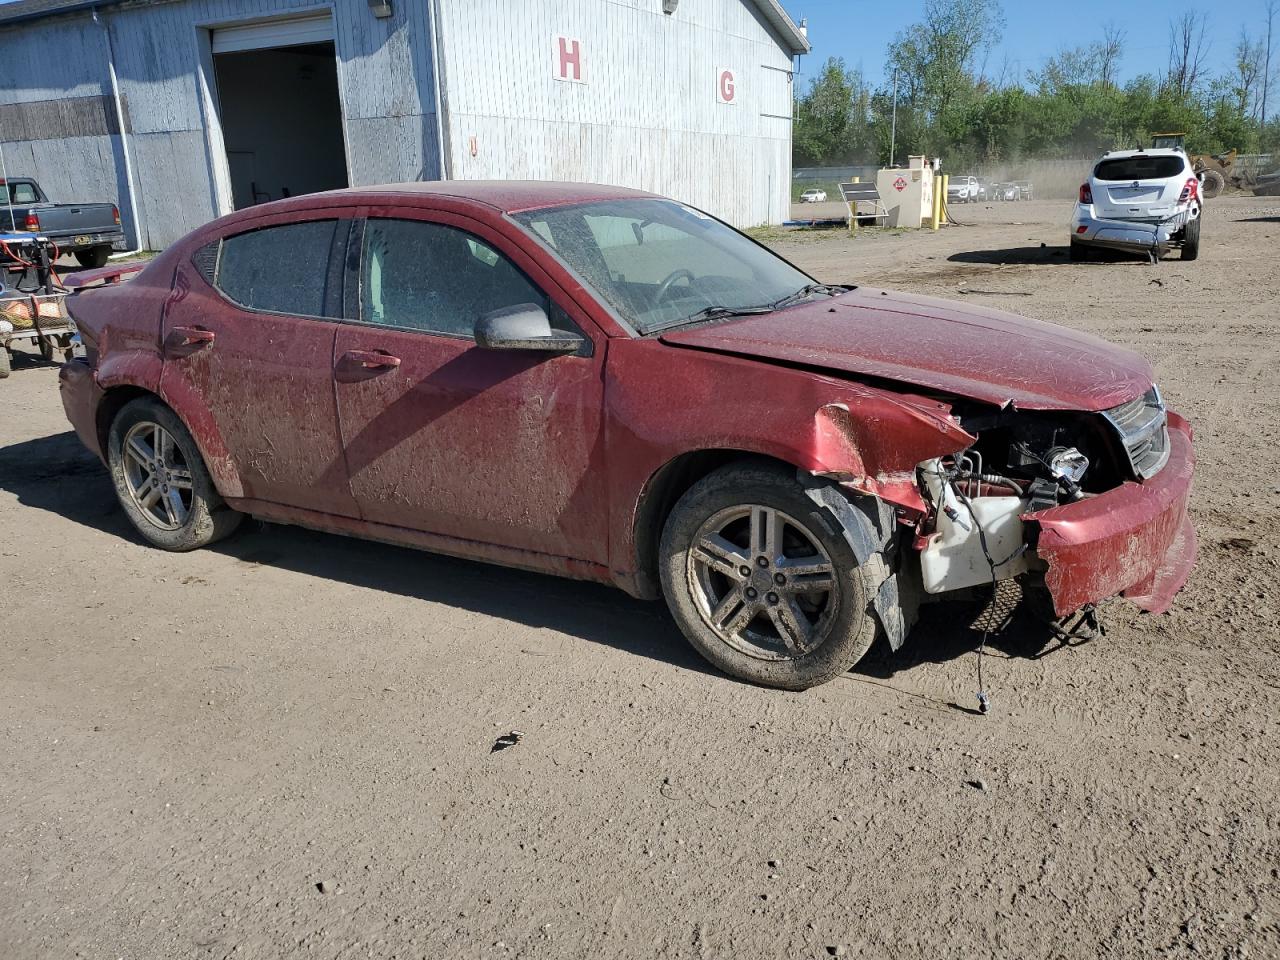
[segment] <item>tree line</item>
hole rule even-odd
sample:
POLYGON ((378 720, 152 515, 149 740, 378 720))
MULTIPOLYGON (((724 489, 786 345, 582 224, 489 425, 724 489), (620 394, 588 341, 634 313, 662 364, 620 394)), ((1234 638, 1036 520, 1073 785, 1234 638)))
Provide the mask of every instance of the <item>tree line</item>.
POLYGON ((1235 149, 1245 153, 1268 152, 1280 145, 1280 88, 1273 77, 1280 64, 1280 34, 1273 58, 1272 29, 1278 0, 1266 0, 1259 23, 1242 25, 1233 42, 1234 68, 1215 76, 1205 67, 1214 39, 1206 13, 1188 12, 1168 24, 1168 64, 1164 72, 1140 75, 1121 85, 1118 77, 1128 37, 1114 26, 1104 27, 1098 39, 1084 46, 1064 47, 1040 68, 1017 76, 1007 61, 995 66, 990 60, 1002 34, 1004 19, 999 0, 927 0, 923 20, 901 31, 887 48, 885 84, 874 89, 840 58, 829 58, 796 101, 793 141, 795 165, 816 166, 902 161, 909 153, 943 157, 952 170, 973 163, 1013 162, 1031 158, 1093 156, 1110 149, 1147 145, 1154 132, 1186 131, 1188 152, 1216 154, 1235 149))

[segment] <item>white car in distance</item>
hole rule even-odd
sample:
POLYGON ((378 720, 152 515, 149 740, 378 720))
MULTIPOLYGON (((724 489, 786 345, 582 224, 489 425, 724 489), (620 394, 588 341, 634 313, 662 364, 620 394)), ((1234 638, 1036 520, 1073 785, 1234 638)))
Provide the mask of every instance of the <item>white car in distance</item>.
POLYGON ((802 192, 799 199, 803 203, 810 203, 825 202, 827 199, 827 194, 824 190, 817 188, 809 188, 802 192))
POLYGON ((1154 260, 1172 247, 1180 247, 1182 260, 1196 260, 1199 251, 1202 208, 1200 182, 1187 154, 1175 149, 1125 150, 1106 153, 1095 165, 1087 181, 1081 187, 1070 225, 1070 248, 1072 260, 1086 259, 1091 248, 1111 248, 1147 254, 1154 260))
POLYGON ((955 202, 962 203, 977 202, 979 198, 980 185, 978 180, 975 176, 966 175, 962 176, 954 176, 949 179, 947 190, 947 203, 955 202))

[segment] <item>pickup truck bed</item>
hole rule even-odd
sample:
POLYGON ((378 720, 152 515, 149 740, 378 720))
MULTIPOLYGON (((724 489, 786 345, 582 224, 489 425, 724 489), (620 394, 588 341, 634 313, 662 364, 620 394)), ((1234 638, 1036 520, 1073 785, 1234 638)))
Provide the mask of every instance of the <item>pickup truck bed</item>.
POLYGON ((36 181, 28 178, 10 178, 0 184, 7 192, 11 207, 1 202, 6 198, 0 197, 0 232, 23 231, 38 233, 54 241, 62 254, 74 253, 81 264, 87 267, 99 267, 104 265, 114 245, 124 241, 118 210, 112 203, 91 203, 75 204, 50 202, 36 181))

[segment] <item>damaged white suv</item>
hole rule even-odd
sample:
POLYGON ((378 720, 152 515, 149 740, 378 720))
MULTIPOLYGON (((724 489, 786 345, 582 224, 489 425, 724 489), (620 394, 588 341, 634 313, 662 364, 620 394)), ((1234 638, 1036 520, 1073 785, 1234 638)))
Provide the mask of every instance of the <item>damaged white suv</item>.
POLYGON ((1180 247, 1182 260, 1196 260, 1200 249, 1201 184, 1187 154, 1175 148, 1108 152, 1095 166, 1089 179, 1081 186, 1071 222, 1070 250, 1073 261, 1086 259, 1091 247, 1112 248, 1147 254, 1155 259, 1173 247, 1180 247))

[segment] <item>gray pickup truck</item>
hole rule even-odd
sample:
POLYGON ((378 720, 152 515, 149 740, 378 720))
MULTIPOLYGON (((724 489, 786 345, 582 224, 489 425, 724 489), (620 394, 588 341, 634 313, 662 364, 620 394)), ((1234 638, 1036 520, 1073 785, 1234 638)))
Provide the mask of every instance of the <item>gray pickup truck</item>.
POLYGON ((124 240, 118 208, 110 203, 51 203, 36 181, 29 178, 10 178, 0 184, 7 192, 7 198, 0 194, 0 233, 21 231, 38 233, 54 241, 60 254, 73 253, 80 264, 87 268, 104 267, 114 245, 124 240))

